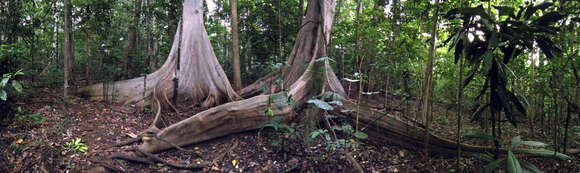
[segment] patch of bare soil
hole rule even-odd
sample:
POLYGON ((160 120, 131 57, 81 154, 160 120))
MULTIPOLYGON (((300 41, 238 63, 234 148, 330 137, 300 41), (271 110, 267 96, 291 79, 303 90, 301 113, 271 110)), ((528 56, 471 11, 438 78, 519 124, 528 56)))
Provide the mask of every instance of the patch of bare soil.
MULTIPOLYGON (((157 155, 170 162, 188 164, 203 160, 214 164, 203 168, 192 170, 179 170, 160 163, 150 165, 121 160, 111 160, 106 158, 112 154, 125 152, 136 145, 119 147, 113 146, 130 138, 127 134, 137 134, 149 126, 153 118, 151 111, 145 108, 98 103, 75 97, 67 101, 66 108, 58 89, 45 88, 36 90, 26 102, 16 103, 23 109, 13 117, 3 119, 10 125, 0 130, 0 172, 63 172, 112 171, 101 166, 105 163, 118 171, 129 172, 355 172, 354 167, 347 159, 345 153, 350 152, 355 160, 367 172, 453 172, 455 168, 455 158, 431 158, 425 162, 420 152, 409 150, 400 146, 372 142, 368 140, 358 140, 349 135, 342 133, 337 134, 339 139, 345 139, 343 145, 330 142, 323 137, 317 137, 313 139, 309 136, 311 131, 325 128, 321 125, 314 125, 314 129, 294 124, 287 124, 291 131, 269 128, 232 135, 185 147, 200 153, 200 157, 194 154, 172 149, 157 155), (85 152, 76 151, 65 143, 78 139, 89 148, 85 152)), ((548 159, 521 157, 546 171, 578 172, 579 162, 575 160, 566 163, 548 159)), ((434 131, 439 135, 454 139, 455 123, 454 114, 448 116, 443 120, 434 120, 434 131)), ((194 108, 181 113, 164 112, 161 123, 167 125, 191 116, 200 111, 194 108)), ((462 157, 461 162, 461 172, 477 172, 485 164, 471 157, 462 157)), ((410 114, 407 106, 394 98, 387 111, 392 114, 403 116, 410 114)), ((382 104, 380 99, 367 98, 370 105, 378 106, 382 104)), ((332 120, 337 126, 350 123, 344 120, 332 120)), ((443 115, 444 109, 436 108, 436 115, 443 115)), ((465 117, 466 130, 471 126, 465 117)))

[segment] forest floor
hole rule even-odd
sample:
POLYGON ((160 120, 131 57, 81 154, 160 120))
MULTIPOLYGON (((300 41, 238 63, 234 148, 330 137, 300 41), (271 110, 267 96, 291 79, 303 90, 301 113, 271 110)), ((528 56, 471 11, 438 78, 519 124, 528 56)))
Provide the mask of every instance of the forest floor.
MULTIPOLYGON (((353 172, 353 168, 345 156, 344 151, 351 152, 353 156, 366 172, 455 172, 455 158, 446 158, 432 157, 426 162, 420 151, 410 150, 401 146, 355 140, 343 133, 338 136, 359 146, 335 149, 321 137, 310 140, 306 128, 292 124, 287 124, 291 131, 284 131, 267 128, 227 136, 186 147, 186 149, 195 150, 200 156, 176 150, 169 150, 158 155, 171 162, 188 163, 195 162, 199 159, 215 163, 210 166, 196 170, 178 170, 162 164, 149 165, 119 160, 112 161, 105 158, 112 154, 126 151, 133 146, 115 147, 115 144, 129 139, 128 134, 136 134, 148 127, 154 116, 148 110, 136 107, 107 104, 89 101, 82 98, 74 97, 67 101, 67 108, 64 110, 60 89, 42 88, 30 92, 30 97, 15 104, 22 108, 12 117, 4 117, 0 131, 0 172, 81 172, 94 171, 104 161, 126 172, 308 172, 353 172), (78 138, 89 148, 85 153, 69 148, 66 143, 78 138)), ((433 132, 440 136, 454 140, 457 120, 454 109, 446 111, 445 104, 434 104, 433 132)), ((517 157, 535 165, 546 172, 579 172, 580 162, 576 159, 569 161, 560 161, 551 159, 520 156, 517 157)), ((528 138, 526 125, 516 128, 505 124, 503 140, 509 140, 512 136, 521 135, 524 140, 550 139, 550 137, 539 136, 535 138, 528 138)), ((479 172, 485 163, 469 155, 461 158, 460 172, 479 172)), ((394 97, 387 112, 399 116, 410 114, 403 105, 398 97, 394 97)), ((188 112, 174 113, 164 113, 166 123, 176 122, 192 115, 201 110, 192 110, 188 112)), ((477 124, 470 123, 469 115, 464 115, 462 133, 479 129, 477 124)), ((366 98, 369 105, 382 105, 381 98, 366 98)), ((578 147, 578 136, 570 138, 574 147, 578 147)), ((482 144, 471 138, 462 142, 482 144)), ((335 120, 334 122, 349 123, 344 120, 335 120)))

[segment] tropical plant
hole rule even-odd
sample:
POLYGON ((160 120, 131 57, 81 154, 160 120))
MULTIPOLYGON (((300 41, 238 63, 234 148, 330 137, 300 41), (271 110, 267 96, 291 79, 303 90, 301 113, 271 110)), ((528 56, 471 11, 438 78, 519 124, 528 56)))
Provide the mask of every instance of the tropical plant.
POLYGON ((88 148, 86 145, 87 144, 82 143, 81 139, 79 137, 68 142, 66 142, 64 146, 65 148, 66 149, 70 151, 83 152, 83 153, 87 152, 88 148))
POLYGON ((14 80, 14 78, 20 75, 21 75, 25 74, 21 71, 23 70, 18 70, 17 72, 4 74, 3 73, 2 78, 0 82, 0 100, 5 101, 7 101, 8 97, 7 87, 6 87, 8 83, 11 83, 11 87, 18 93, 22 93, 22 85, 16 80, 14 80))
MULTIPOLYGON (((543 172, 534 165, 526 161, 522 160, 518 160, 515 154, 520 154, 537 156, 556 159, 563 160, 569 160, 574 159, 567 155, 549 150, 545 149, 548 145, 542 142, 536 141, 522 141, 521 136, 516 136, 511 139, 510 146, 507 150, 507 156, 495 159, 491 153, 485 153, 473 154, 474 157, 483 161, 487 162, 486 166, 480 171, 486 173, 490 173, 497 169, 506 161, 507 163, 505 168, 508 173, 517 173, 524 172, 524 170, 534 172, 543 172), (518 149, 518 147, 524 145, 535 149, 518 149)), ((482 133, 476 133, 469 133, 464 135, 467 137, 478 138, 478 139, 499 141, 499 143, 503 143, 499 138, 482 133)))
MULTIPOLYGON (((449 19, 453 24, 457 25, 453 33, 444 43, 449 43, 451 48, 455 49, 455 60, 456 64, 466 49, 465 59, 472 68, 463 82, 463 87, 467 86, 474 78, 477 71, 481 70, 485 77, 485 82, 479 93, 474 100, 478 100, 484 93, 489 93, 489 101, 481 108, 488 108, 491 112, 492 136, 497 136, 496 128, 501 134, 501 125, 495 125, 500 123, 502 112, 504 112, 507 120, 516 126, 516 120, 515 116, 519 113, 525 115, 526 111, 524 107, 525 99, 522 94, 516 94, 515 87, 508 87, 508 78, 516 76, 507 64, 527 50, 534 50, 537 46, 550 59, 560 56, 561 50, 556 46, 550 37, 560 29, 554 24, 566 16, 555 10, 552 2, 544 2, 536 5, 530 4, 524 7, 520 7, 516 14, 514 7, 504 6, 493 6, 499 12, 498 16, 493 15, 488 8, 489 14, 482 5, 475 7, 456 8, 452 9, 445 14, 445 18, 449 19), (539 9, 543 13, 536 13, 539 9)), ((473 120, 479 120, 484 109, 480 109, 473 114, 473 120)), ((499 144, 494 140, 496 150, 494 154, 497 158, 499 144)))

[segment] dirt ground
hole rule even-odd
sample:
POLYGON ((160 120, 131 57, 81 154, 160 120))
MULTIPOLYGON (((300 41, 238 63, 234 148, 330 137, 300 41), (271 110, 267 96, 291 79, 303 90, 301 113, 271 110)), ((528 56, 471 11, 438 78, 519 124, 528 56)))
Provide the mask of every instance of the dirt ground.
MULTIPOLYGON (((0 172, 87 172, 94 171, 104 163, 114 166, 118 170, 126 172, 353 172, 354 168, 345 156, 345 151, 351 152, 354 158, 366 172, 455 172, 455 158, 444 158, 432 157, 426 162, 419 151, 410 150, 400 146, 385 144, 377 144, 367 140, 357 140, 340 133, 339 137, 359 146, 350 146, 334 149, 321 137, 307 141, 309 132, 299 125, 288 125, 293 131, 288 133, 270 128, 236 134, 185 147, 187 149, 196 151, 201 156, 177 150, 169 150, 158 155, 169 162, 188 164, 200 161, 208 161, 214 164, 203 168, 191 170, 179 170, 160 163, 154 164, 145 164, 122 160, 112 160, 106 158, 114 153, 122 153, 137 145, 118 147, 113 146, 130 138, 127 134, 137 134, 146 128, 154 117, 147 108, 143 108, 93 102, 82 98, 74 97, 68 101, 65 108, 59 89, 43 88, 32 92, 26 100, 15 103, 22 109, 13 116, 2 117, 3 124, 0 128, 0 172), (67 147, 66 143, 78 139, 88 147, 85 153, 67 147)), ((441 105, 435 105, 433 129, 436 134, 454 140, 457 117, 441 105)), ((579 172, 580 164, 577 160, 565 161, 524 156, 517 156, 548 172, 579 172)), ((461 158, 461 172, 478 172, 485 166, 483 162, 468 155, 461 158)), ((402 102, 395 97, 387 110, 392 114, 400 116, 412 114, 402 102)), ((179 113, 164 113, 166 125, 193 115, 201 110, 192 110, 179 113)), ((527 136, 525 132, 513 128, 506 131, 504 139, 517 135, 527 136)), ((475 124, 469 123, 469 119, 465 115, 463 133, 478 128, 475 124)), ((378 99, 368 98, 370 104, 380 105, 378 99)), ((476 143, 472 138, 463 142, 476 143)), ((335 120, 344 124, 348 121, 335 120)))

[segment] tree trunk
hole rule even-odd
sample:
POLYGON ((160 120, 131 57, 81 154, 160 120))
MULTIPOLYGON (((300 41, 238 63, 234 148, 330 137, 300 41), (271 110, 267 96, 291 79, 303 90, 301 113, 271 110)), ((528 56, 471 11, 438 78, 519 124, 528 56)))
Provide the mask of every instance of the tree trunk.
MULTIPOLYGON (((88 26, 85 26, 84 30, 85 36, 85 41, 84 45, 85 53, 85 79, 87 84, 90 84, 90 63, 89 63, 91 58, 89 45, 90 39, 90 35, 89 31, 88 26)), ((88 24, 89 23, 85 24, 88 25, 88 24)))
MULTIPOLYGON (((436 55, 437 28, 438 22, 437 23, 438 15, 439 1, 437 0, 435 3, 435 7, 432 20, 431 46, 428 60, 425 71, 425 79, 426 77, 425 86, 425 91, 423 94, 423 102, 422 111, 423 123, 425 124, 426 134, 429 134, 430 117, 431 111, 430 101, 432 85, 433 75, 432 76, 433 70, 433 62, 436 55)), ((425 135, 424 142, 425 148, 424 146, 424 151, 426 158, 428 158, 429 140, 430 135, 425 135)))
POLYGON ((64 43, 64 51, 63 49, 64 55, 64 98, 68 97, 69 79, 70 81, 72 71, 73 59, 72 35, 71 8, 70 0, 64 0, 64 38, 65 36, 64 43))
MULTIPOLYGON (((248 99, 229 103, 204 111, 187 119, 162 129, 157 135, 160 138, 179 145, 186 145, 195 143, 238 132, 261 128, 267 122, 271 121, 272 117, 264 115, 264 111, 271 105, 284 105, 273 109, 275 116, 280 116, 286 120, 294 116, 294 109, 296 105, 283 104, 289 98, 276 96, 285 93, 276 93, 276 94, 256 96, 248 99)), ((312 19, 323 20, 318 22, 310 22, 301 29, 292 53, 290 57, 291 65, 290 69, 298 69, 296 66, 304 69, 292 83, 287 83, 289 87, 288 97, 292 98, 296 104, 302 104, 316 91, 326 90, 344 94, 344 91, 333 72, 328 61, 321 63, 315 59, 326 56, 326 47, 328 44, 334 11, 335 2, 332 0, 326 0, 322 2, 319 0, 311 0, 309 4, 308 19, 312 19)), ((145 141, 139 148, 144 151, 151 152, 158 152, 172 147, 172 146, 155 138, 145 141)), ((287 75, 288 79, 294 79, 295 74, 287 75)))
POLYGON ((302 21, 304 16, 304 0, 300 0, 299 3, 298 18, 298 29, 299 31, 302 25, 302 21))
POLYGON ((168 26, 166 30, 167 34, 169 37, 170 42, 173 44, 176 33, 177 17, 177 11, 179 7, 181 7, 182 4, 178 3, 181 1, 177 0, 168 0, 166 8, 168 22, 168 26))
MULTIPOLYGON (((174 39, 172 48, 167 59, 161 68, 152 73, 147 75, 146 88, 143 87, 143 77, 120 81, 109 84, 107 83, 96 84, 79 89, 77 93, 88 96, 93 100, 103 100, 104 97, 119 96, 114 101, 124 104, 135 103, 141 106, 150 104, 150 99, 155 87, 158 98, 169 98, 167 99, 162 99, 163 104, 167 105, 166 101, 173 96, 173 79, 178 78, 180 83, 177 93, 183 103, 194 105, 198 105, 202 107, 207 108, 227 102, 235 100, 239 97, 232 88, 223 70, 219 64, 211 46, 209 39, 203 24, 202 13, 202 2, 195 0, 186 0, 184 4, 182 25, 178 25, 178 31, 183 26, 183 37, 180 39, 174 39), (178 51, 179 50, 181 57, 179 63, 180 69, 176 75, 175 71, 178 51), (180 49, 178 49, 179 41, 182 40, 180 49), (144 98, 147 101, 141 102, 144 98)), ((175 38, 182 37, 177 31, 175 38)))
POLYGON ((124 76, 127 77, 131 76, 131 72, 133 57, 136 53, 135 50, 135 46, 137 38, 137 29, 139 25, 139 20, 141 8, 141 4, 142 0, 135 0, 134 3, 134 10, 131 24, 129 28, 127 39, 127 46, 125 47, 124 54, 125 63, 124 66, 124 76))
POLYGON ((240 90, 242 86, 241 78, 240 59, 239 46, 238 25, 237 0, 231 0, 231 14, 232 34, 233 56, 233 69, 234 85, 234 89, 236 90, 240 90))
MULTIPOLYGON (((303 25, 299 31, 293 48, 289 56, 288 61, 289 67, 273 72, 240 90, 240 95, 244 97, 253 96, 260 93, 263 88, 267 88, 272 82, 270 82, 282 77, 284 84, 284 88, 287 88, 291 85, 303 74, 306 69, 305 63, 307 64, 311 61, 312 57, 324 57, 319 53, 312 51, 312 47, 320 41, 327 45, 330 41, 330 36, 332 24, 332 20, 334 16, 334 10, 335 2, 332 0, 324 0, 325 7, 321 15, 321 9, 317 9, 321 0, 311 0, 307 8, 305 20, 303 25), (318 28, 322 29, 322 32, 317 32, 318 28), (322 25, 318 24, 322 18, 322 25), (332 8, 328 8, 329 4, 333 6, 332 8), (311 3, 317 3, 315 5, 311 3)), ((339 87, 332 85, 330 86, 338 88, 331 88, 342 95, 346 95, 342 86, 339 87)), ((276 92, 280 91, 280 87, 268 90, 276 92)), ((331 75, 335 76, 331 80, 339 82, 334 73, 331 75)))

